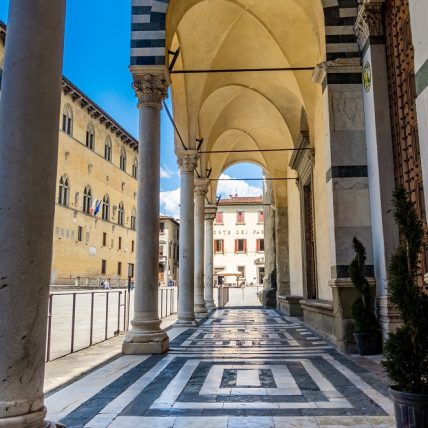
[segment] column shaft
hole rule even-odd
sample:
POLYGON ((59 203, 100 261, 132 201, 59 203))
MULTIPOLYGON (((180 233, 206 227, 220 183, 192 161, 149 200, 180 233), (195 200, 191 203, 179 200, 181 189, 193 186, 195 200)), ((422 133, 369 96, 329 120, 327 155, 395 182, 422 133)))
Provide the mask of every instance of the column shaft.
POLYGON ((204 273, 205 231, 205 197, 207 193, 209 181, 206 179, 197 179, 195 183, 195 265, 194 276, 195 298, 195 305, 194 307, 196 318, 205 318, 208 312, 205 304, 204 293, 204 273))
POLYGON ((139 78, 135 84, 135 88, 140 101, 139 107, 140 113, 140 129, 137 208, 136 231, 137 236, 136 243, 135 291, 134 300, 134 318, 131 323, 133 327, 126 336, 123 345, 123 354, 132 354, 162 353, 168 350, 169 343, 167 334, 160 328, 161 322, 158 315, 158 282, 159 260, 159 231, 160 157, 160 118, 161 100, 166 94, 166 83, 162 75, 144 75, 143 78, 139 78), (147 91, 153 91, 150 95, 147 91))
POLYGON ((55 203, 58 145, 58 129, 61 94, 61 75, 64 31, 65 1, 32 0, 28 2, 10 0, 9 21, 4 65, 0 111, 0 233, 2 244, 0 248, 0 377, 0 427, 43 427, 46 411, 43 404, 43 388, 47 313, 52 253, 52 239, 55 203))
POLYGON ((188 150, 189 151, 177 152, 178 161, 181 171, 180 219, 179 254, 179 275, 178 324, 195 324, 194 301, 194 170, 198 157, 196 151, 188 150))
POLYGON ((213 250, 213 224, 215 216, 216 207, 209 207, 206 209, 205 232, 205 301, 207 310, 212 310, 216 308, 214 301, 213 290, 214 257, 213 250))

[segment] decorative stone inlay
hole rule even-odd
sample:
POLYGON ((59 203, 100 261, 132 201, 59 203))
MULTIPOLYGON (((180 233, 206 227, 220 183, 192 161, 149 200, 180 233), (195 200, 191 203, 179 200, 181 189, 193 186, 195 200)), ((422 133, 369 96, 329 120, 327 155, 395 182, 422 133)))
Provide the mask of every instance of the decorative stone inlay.
POLYGON ((195 196, 200 196, 205 197, 206 193, 207 194, 210 181, 209 179, 205 178, 196 178, 194 182, 194 190, 195 196))
POLYGON ((370 37, 383 37, 384 33, 381 10, 382 10, 383 1, 377 1, 363 0, 359 7, 358 15, 355 24, 354 29, 361 52, 364 49, 370 37))
POLYGON ((152 106, 161 109, 163 100, 168 96, 168 82, 163 74, 151 74, 147 73, 140 76, 134 76, 133 88, 139 101, 138 107, 143 106, 152 106))
POLYGON ((195 150, 176 150, 177 162, 181 172, 192 172, 194 171, 196 166, 199 159, 199 153, 195 150))

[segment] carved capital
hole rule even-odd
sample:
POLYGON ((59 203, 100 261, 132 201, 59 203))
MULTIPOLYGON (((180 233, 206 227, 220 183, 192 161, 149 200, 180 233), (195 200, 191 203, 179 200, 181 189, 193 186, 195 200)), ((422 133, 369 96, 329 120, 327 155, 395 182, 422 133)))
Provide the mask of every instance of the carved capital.
POLYGON ((361 61, 360 58, 337 58, 337 59, 329 61, 324 62, 317 65, 314 71, 312 76, 312 80, 316 83, 322 84, 327 76, 329 74, 348 73, 361 73, 362 71, 361 61))
POLYGON ((359 6, 358 15, 354 27, 354 31, 357 37, 357 40, 361 51, 364 49, 368 41, 372 37, 380 38, 384 36, 384 31, 381 10, 382 10, 383 0, 372 1, 368 0, 363 0, 359 6))
POLYGON ((205 219, 208 221, 214 221, 214 220, 216 217, 217 210, 217 206, 215 205, 206 205, 205 208, 205 219))
POLYGON ((153 106, 161 109, 163 100, 167 98, 168 90, 168 82, 166 78, 163 74, 151 74, 147 73, 142 75, 134 76, 133 88, 137 97, 139 102, 138 106, 153 106))
POLYGON ((174 153, 176 153, 178 166, 181 172, 187 172, 187 173, 191 172, 193 173, 199 159, 199 153, 195 150, 178 150, 174 153))
POLYGON ((210 180, 206 178, 196 178, 194 182, 194 192, 195 196, 198 196, 205 197, 208 191, 209 183, 210 185, 210 180))

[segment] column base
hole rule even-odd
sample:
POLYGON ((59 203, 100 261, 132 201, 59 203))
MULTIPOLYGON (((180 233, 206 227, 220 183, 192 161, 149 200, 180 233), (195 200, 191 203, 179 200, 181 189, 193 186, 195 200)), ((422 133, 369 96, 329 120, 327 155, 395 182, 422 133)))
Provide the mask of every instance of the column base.
POLYGON ((122 353, 125 355, 134 355, 157 354, 161 354, 167 352, 169 349, 169 339, 167 335, 164 331, 147 333, 137 332, 133 332, 132 330, 126 334, 122 347, 122 353))
POLYGON ((199 325, 199 324, 195 319, 191 320, 181 319, 177 319, 177 320, 174 324, 175 326, 182 327, 194 327, 199 325))
POLYGON ((214 300, 209 300, 205 302, 206 307, 208 312, 209 312, 216 309, 216 304, 215 306, 214 300))
POLYGON ((203 312, 195 312, 195 317, 197 320, 201 320, 207 318, 208 316, 208 312, 207 310, 203 312))
POLYGON ((44 420, 47 412, 44 406, 43 409, 39 411, 23 415, 16 416, 7 418, 0 418, 0 428, 59 428, 65 428, 65 426, 59 423, 50 422, 44 420))

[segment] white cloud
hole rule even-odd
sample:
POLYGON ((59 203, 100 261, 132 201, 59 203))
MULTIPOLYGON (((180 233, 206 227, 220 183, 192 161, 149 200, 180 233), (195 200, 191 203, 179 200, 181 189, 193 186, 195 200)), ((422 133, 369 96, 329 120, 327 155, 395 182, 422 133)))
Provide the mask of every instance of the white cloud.
MULTIPOLYGON (((223 198, 227 198, 231 195, 237 194, 242 197, 251 196, 262 196, 263 191, 262 188, 262 181, 254 183, 259 183, 259 186, 250 184, 243 180, 238 180, 234 181, 219 181, 217 189, 217 195, 221 195, 223 198)), ((219 179, 229 179, 233 178, 226 174, 222 174, 219 179)))
POLYGON ((161 166, 160 171, 160 178, 163 179, 168 179, 173 177, 176 173, 170 169, 167 165, 164 164, 164 166, 161 166))
POLYGON ((170 216, 175 218, 179 218, 180 212, 180 207, 179 209, 180 201, 180 188, 176 188, 178 189, 162 192, 160 194, 160 206, 161 214, 168 216, 170 216))
MULTIPOLYGON (((235 181, 219 181, 217 191, 217 195, 221 195, 223 199, 226 198, 237 193, 238 195, 243 197, 248 196, 262 196, 262 182, 260 182, 260 188, 243 180, 237 180, 235 181)), ((160 194, 160 210, 162 215, 170 216, 178 219, 180 215, 180 193, 181 189, 178 188, 173 190, 162 192, 160 194)), ((228 179, 233 178, 223 173, 220 178, 228 179)))

